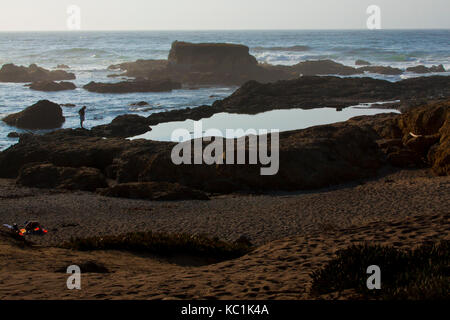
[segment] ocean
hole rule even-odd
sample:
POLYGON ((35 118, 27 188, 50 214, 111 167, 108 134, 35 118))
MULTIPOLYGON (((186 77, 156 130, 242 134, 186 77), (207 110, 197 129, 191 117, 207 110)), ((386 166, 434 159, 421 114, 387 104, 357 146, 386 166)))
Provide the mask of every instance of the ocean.
MULTIPOLYGON (((250 53, 260 61, 273 64, 292 65, 305 60, 331 59, 353 67, 356 59, 364 59, 376 65, 387 65, 403 68, 420 64, 428 66, 439 64, 443 64, 446 69, 450 70, 450 30, 414 30, 302 31, 271 31, 144 31, 122 32, 0 32, 0 65, 11 63, 18 65, 27 65, 35 63, 48 69, 55 69, 58 64, 66 64, 70 66, 69 71, 75 73, 77 78, 74 82, 79 88, 74 91, 51 93, 33 91, 21 84, 9 83, 0 83, 0 117, 19 111, 42 99, 47 99, 60 104, 76 104, 74 108, 64 107, 65 123, 64 128, 78 127, 79 123, 77 110, 82 106, 87 105, 86 128, 109 122, 120 114, 135 113, 143 116, 170 109, 192 107, 212 103, 233 93, 236 87, 219 87, 194 90, 183 89, 167 93, 139 93, 119 95, 90 93, 80 88, 91 81, 110 82, 122 80, 107 77, 107 75, 118 72, 106 70, 109 65, 140 59, 166 59, 173 41, 238 43, 250 46, 250 53), (129 105, 141 101, 150 103, 151 111, 146 107, 134 107, 129 105)), ((10 131, 24 132, 0 122, 0 151, 17 142, 17 139, 6 138, 10 131)), ((405 78, 419 76, 413 73, 398 76, 368 75, 395 82, 405 78)))

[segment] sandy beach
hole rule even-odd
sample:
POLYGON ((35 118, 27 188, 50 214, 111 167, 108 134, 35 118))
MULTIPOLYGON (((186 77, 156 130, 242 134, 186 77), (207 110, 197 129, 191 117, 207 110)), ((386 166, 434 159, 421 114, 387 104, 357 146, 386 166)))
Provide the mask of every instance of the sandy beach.
MULTIPOLYGON (((449 217, 450 181, 449 177, 433 177, 428 170, 404 170, 384 174, 377 178, 355 184, 311 192, 256 195, 231 195, 216 197, 209 201, 155 202, 105 198, 87 193, 65 193, 16 187, 11 180, 1 180, 2 198, 0 203, 3 220, 9 222, 38 218, 50 231, 48 236, 31 239, 41 246, 26 249, 19 248, 9 240, 1 238, 0 298, 17 299, 213 299, 312 299, 309 290, 311 283, 310 273, 331 259, 336 251, 356 243, 376 243, 411 248, 426 242, 449 238, 450 222, 449 217), (155 257, 115 251, 78 252, 51 247, 73 237, 84 237, 146 230, 175 232, 204 233, 227 240, 234 240, 242 235, 248 236, 258 247, 255 251, 241 258, 213 265, 193 267, 155 257), (67 276, 54 271, 59 267, 91 260, 100 262, 113 272, 106 274, 84 274, 83 290, 75 292, 67 290, 65 283, 67 276)), ((352 297, 352 292, 345 292, 325 297, 335 299, 352 297)))

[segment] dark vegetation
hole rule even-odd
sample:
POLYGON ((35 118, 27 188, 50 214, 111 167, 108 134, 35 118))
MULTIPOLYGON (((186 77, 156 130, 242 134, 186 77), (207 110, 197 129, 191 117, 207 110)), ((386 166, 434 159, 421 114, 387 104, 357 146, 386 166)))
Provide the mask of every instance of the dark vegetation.
MULTIPOLYGON (((79 266, 82 273, 100 273, 98 274, 110 273, 110 271, 103 263, 89 260, 84 262, 75 263, 72 265, 76 265, 79 266)), ((59 268, 55 270, 55 272, 60 273, 66 273, 67 271, 68 266, 64 266, 59 268)))
POLYGON ((354 245, 337 253, 337 257, 332 260, 322 269, 312 273, 313 284, 311 289, 313 294, 320 295, 351 289, 355 290, 364 299, 397 300, 448 300, 450 289, 450 269, 449 265, 450 259, 450 241, 443 241, 439 243, 425 244, 414 250, 400 250, 395 248, 375 245, 354 245), (381 270, 381 290, 368 290, 366 283, 369 276, 366 272, 370 265, 378 265, 381 270))
POLYGON ((170 258, 176 256, 186 256, 206 259, 211 263, 234 259, 242 256, 252 251, 253 247, 247 239, 240 239, 235 242, 228 242, 222 241, 217 238, 210 238, 204 235, 192 235, 181 233, 170 234, 166 233, 140 232, 127 233, 129 234, 120 235, 100 236, 82 239, 72 239, 62 245, 65 248, 83 251, 102 250, 118 250, 149 254, 170 258))

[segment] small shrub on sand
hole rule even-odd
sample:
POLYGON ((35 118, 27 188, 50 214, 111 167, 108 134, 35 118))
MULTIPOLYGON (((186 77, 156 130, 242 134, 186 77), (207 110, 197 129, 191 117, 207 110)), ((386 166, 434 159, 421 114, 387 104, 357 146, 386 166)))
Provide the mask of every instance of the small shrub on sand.
POLYGON ((237 258, 246 254, 253 250, 251 244, 237 241, 233 243, 222 241, 217 238, 212 238, 202 235, 174 234, 146 232, 135 232, 122 235, 101 236, 82 239, 72 239, 63 245, 64 248, 86 251, 95 250, 119 250, 153 254, 167 257, 179 255, 185 255, 213 259, 217 261, 223 261, 237 258))
MULTIPOLYGON (((74 263, 70 265, 75 265, 79 266, 82 273, 97 273, 101 274, 106 273, 110 273, 109 269, 102 263, 100 262, 89 260, 89 261, 74 263)), ((67 271, 68 265, 56 269, 55 272, 62 273, 66 273, 67 271)))
POLYGON ((336 258, 332 260, 322 269, 312 273, 313 282, 311 292, 318 295, 353 289, 364 298, 394 300, 404 300, 449 299, 450 285, 450 241, 444 241, 437 243, 424 245, 414 250, 403 251, 390 247, 371 245, 355 245, 338 252, 336 258), (371 290, 367 289, 366 281, 369 276, 366 272, 369 265, 378 265, 381 270, 381 290, 371 290))

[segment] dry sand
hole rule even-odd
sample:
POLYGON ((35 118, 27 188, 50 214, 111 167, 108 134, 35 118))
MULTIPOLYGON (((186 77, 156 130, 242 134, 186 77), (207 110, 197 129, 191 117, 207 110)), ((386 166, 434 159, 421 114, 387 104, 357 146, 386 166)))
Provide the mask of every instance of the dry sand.
MULTIPOLYGON (((366 242, 387 244, 410 248, 427 241, 450 238, 450 177, 434 177, 426 170, 405 170, 384 175, 374 180, 319 191, 263 195, 234 195, 215 197, 210 201, 156 202, 106 198, 87 193, 74 193, 18 188, 9 180, 0 181, 0 223, 22 222, 28 219, 37 219, 50 229, 49 236, 32 238, 43 247, 28 249, 22 249, 0 237, 0 299, 175 299, 207 298, 226 299, 310 299, 309 288, 311 284, 310 273, 325 264, 337 250, 346 248, 350 244, 366 242), (49 247, 73 236, 87 236, 145 230, 205 233, 232 241, 244 234, 260 247, 253 252, 238 259, 208 266, 192 267, 171 263, 157 258, 116 251, 102 252, 78 252, 49 247), (55 269, 90 260, 103 263, 113 272, 108 274, 82 274, 82 291, 71 291, 66 288, 67 274, 55 273, 55 269)), ((326 298, 340 298, 337 294, 326 298)))

